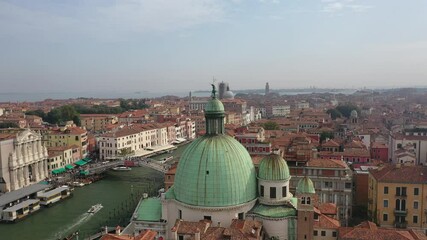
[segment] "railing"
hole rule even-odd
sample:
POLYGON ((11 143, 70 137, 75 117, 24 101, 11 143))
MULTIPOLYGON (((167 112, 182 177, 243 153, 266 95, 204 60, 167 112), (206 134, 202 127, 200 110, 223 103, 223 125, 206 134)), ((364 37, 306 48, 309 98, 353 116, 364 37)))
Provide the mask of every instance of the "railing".
POLYGON ((395 209, 394 212, 395 215, 398 216, 406 216, 407 214, 407 209, 395 209))
POLYGON ((396 228, 407 228, 407 226, 408 222, 406 221, 401 222, 395 221, 394 224, 396 228))

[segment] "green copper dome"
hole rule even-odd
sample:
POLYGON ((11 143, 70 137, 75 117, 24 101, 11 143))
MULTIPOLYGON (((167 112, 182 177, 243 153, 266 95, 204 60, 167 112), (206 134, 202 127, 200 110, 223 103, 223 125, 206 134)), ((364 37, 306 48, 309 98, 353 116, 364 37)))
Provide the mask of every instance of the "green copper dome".
POLYGON ((290 176, 289 169, 285 160, 280 156, 276 154, 271 154, 263 158, 259 166, 259 172, 258 176, 260 179, 267 180, 289 180, 290 176))
POLYGON ((224 111, 224 107, 221 101, 215 98, 213 99, 212 99, 206 104, 205 109, 204 108, 205 113, 223 113, 224 111))
POLYGON ((190 205, 215 207, 232 206, 248 202, 256 198, 256 173, 250 156, 245 148, 237 141, 228 135, 206 135, 197 139, 186 148, 182 155, 178 165, 174 183, 174 191, 176 200, 190 205))
POLYGON ((306 176, 300 180, 299 181, 297 185, 296 193, 299 194, 303 193, 301 194, 307 193, 314 194, 315 192, 314 185, 310 178, 309 178, 306 176))

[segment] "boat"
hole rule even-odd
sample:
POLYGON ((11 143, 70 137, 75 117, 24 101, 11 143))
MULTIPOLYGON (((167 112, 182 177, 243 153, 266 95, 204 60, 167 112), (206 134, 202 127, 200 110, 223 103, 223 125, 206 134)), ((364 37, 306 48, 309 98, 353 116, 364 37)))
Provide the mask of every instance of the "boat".
POLYGON ((40 201, 40 205, 45 206, 49 206, 63 199, 67 198, 71 196, 71 189, 67 186, 63 186, 51 190, 39 193, 37 193, 37 197, 40 201))
POLYGON ((97 205, 93 205, 87 212, 88 213, 93 213, 93 214, 97 212, 103 208, 102 204, 95 204, 97 205))
POLYGON ((123 166, 120 166, 112 168, 113 171, 128 171, 133 170, 129 167, 123 166))
POLYGON ((159 162, 162 164, 163 164, 172 159, 173 159, 173 156, 169 156, 169 157, 164 158, 159 162))

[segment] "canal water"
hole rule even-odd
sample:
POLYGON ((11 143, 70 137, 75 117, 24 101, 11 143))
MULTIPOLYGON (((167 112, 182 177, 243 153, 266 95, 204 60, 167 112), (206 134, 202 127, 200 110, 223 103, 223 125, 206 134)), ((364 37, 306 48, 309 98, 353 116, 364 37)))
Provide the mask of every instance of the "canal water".
MULTIPOLYGON (((109 171, 105 174, 105 178, 99 181, 80 188, 76 187, 72 197, 56 204, 48 208, 42 208, 36 213, 19 222, 12 224, 0 224, 0 240, 6 239, 15 240, 24 240, 28 239, 37 240, 52 240, 61 239, 76 231, 79 231, 79 239, 83 239, 95 233, 100 231, 102 226, 125 226, 128 222, 139 200, 143 193, 147 193, 151 196, 156 196, 159 189, 163 187, 163 174, 154 170, 143 167, 136 167, 129 171, 117 172, 109 171), (86 213, 89 208, 97 203, 101 203, 104 207, 98 212, 94 214, 90 214, 86 213)), ((154 157, 160 159, 172 155, 177 160, 187 145, 180 147, 171 154, 165 154, 154 157)))

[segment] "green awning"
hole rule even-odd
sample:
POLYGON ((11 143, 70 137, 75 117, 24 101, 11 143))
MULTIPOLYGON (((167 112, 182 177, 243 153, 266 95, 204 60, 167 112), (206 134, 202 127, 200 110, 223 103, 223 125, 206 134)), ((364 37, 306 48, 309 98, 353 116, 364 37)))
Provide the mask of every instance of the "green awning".
POLYGON ((80 173, 80 175, 89 175, 89 171, 85 170, 81 170, 80 173))
POLYGON ((82 166, 88 163, 82 160, 80 160, 74 163, 79 166, 82 166))
POLYGON ((70 164, 66 165, 65 167, 67 170, 74 169, 74 166, 70 164))
POLYGON ((58 168, 60 169, 56 169, 51 172, 54 174, 59 174, 67 171, 66 170, 65 168, 58 168))
POLYGON ((88 163, 92 161, 90 158, 87 157, 83 159, 82 160, 88 163))

